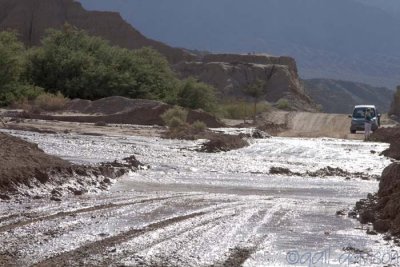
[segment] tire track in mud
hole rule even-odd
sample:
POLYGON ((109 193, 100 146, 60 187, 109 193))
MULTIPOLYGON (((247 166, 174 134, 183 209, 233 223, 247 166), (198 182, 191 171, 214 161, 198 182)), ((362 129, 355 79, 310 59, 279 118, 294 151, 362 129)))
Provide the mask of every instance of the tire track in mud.
POLYGON ((1 224, 8 221, 12 220, 19 217, 21 215, 16 214, 12 214, 12 215, 5 216, 0 218, 0 224, 1 224))
MULTIPOLYGON (((109 266, 116 263, 115 260, 118 259, 120 260, 125 259, 129 256, 135 255, 137 253, 154 247, 172 239, 176 237, 183 236, 191 232, 200 235, 205 232, 215 227, 220 223, 217 222, 222 222, 226 219, 236 217, 240 215, 234 213, 234 210, 241 206, 244 209, 249 205, 244 203, 238 205, 237 202, 231 202, 227 207, 223 207, 206 211, 205 210, 203 215, 199 219, 191 225, 182 227, 181 225, 177 225, 172 229, 162 229, 167 232, 164 237, 146 242, 149 242, 143 246, 141 241, 136 242, 140 246, 134 246, 128 243, 132 240, 128 240, 125 244, 122 243, 118 244, 119 248, 123 248, 130 247, 130 249, 126 249, 122 251, 116 255, 114 254, 112 258, 101 258, 101 254, 97 254, 99 260, 95 260, 94 262, 90 262, 90 265, 99 266, 109 266), (231 212, 228 214, 224 214, 216 216, 216 213, 221 211, 225 212, 231 212), (204 217, 208 215, 211 217, 204 217)), ((160 264, 152 262, 149 266, 157 266, 160 264)), ((131 260, 135 260, 132 257, 131 260)))
POLYGON ((211 267, 239 267, 243 265, 251 256, 255 251, 255 248, 244 248, 236 247, 232 249, 231 249, 228 257, 224 262, 210 266, 211 267))
MULTIPOLYGON (((243 205, 238 205, 236 201, 231 202, 222 204, 224 207, 210 210, 210 206, 204 208, 199 210, 197 210, 196 214, 201 214, 199 215, 210 213, 212 214, 213 212, 221 210, 225 210, 228 205, 230 209, 232 205, 239 206, 245 206, 242 204, 243 205)), ((99 240, 97 241, 92 241, 86 245, 81 246, 74 249, 70 251, 62 252, 59 254, 61 255, 65 253, 66 254, 72 251, 79 251, 80 249, 90 245, 91 244, 97 244, 97 242, 102 242, 103 240, 107 240, 110 238, 114 238, 120 236, 125 236, 127 232, 121 232, 117 234, 108 238, 99 240)), ((126 240, 120 240, 115 242, 115 244, 110 244, 110 246, 115 246, 121 242, 121 243, 126 242, 137 237, 136 235, 132 235, 132 237, 127 237, 126 240)), ((92 256, 98 252, 105 252, 95 246, 95 249, 92 250, 90 254, 92 256)), ((99 264, 96 260, 96 264, 90 264, 90 266, 109 266, 109 264, 103 265, 105 264, 99 264)), ((103 259, 104 261, 104 257, 105 256, 100 253, 99 258, 103 259)), ((163 229, 168 226, 170 224, 163 226, 160 226, 160 229, 163 229)), ((199 196, 201 197, 196 200, 202 200, 202 196, 199 196)), ((152 214, 156 211, 152 211, 152 212, 148 214, 152 214)), ((89 260, 85 257, 81 258, 87 260, 89 260)), ((190 199, 193 201, 197 201, 195 200, 197 199, 190 199)), ((229 217, 233 215, 229 215, 225 217, 229 217)), ((159 229, 154 229, 152 231, 158 230, 159 229)), ((156 224, 158 223, 153 223, 150 225, 156 224)), ((214 201, 214 198, 210 200, 214 201)), ((216 204, 210 204, 212 206, 216 204)), ((174 232, 174 235, 176 235, 176 232, 174 232)), ((186 195, 189 196, 194 196, 192 195, 186 195)), ((187 204, 187 200, 186 198, 186 202, 187 204)), ((49 257, 52 258, 52 256, 49 257)), ((193 212, 195 211, 194 209, 193 212)), ((140 233, 139 236, 141 235, 140 233)))
MULTIPOLYGON (((272 216, 267 215, 269 209, 275 210, 278 205, 269 206, 264 209, 257 209, 264 202, 257 202, 252 204, 244 203, 240 205, 231 206, 220 210, 232 212, 215 218, 207 218, 196 225, 188 225, 175 229, 164 229, 169 232, 165 237, 154 241, 138 240, 133 243, 120 244, 115 250, 122 252, 113 253, 111 257, 102 261, 89 261, 90 264, 102 266, 109 266, 113 264, 117 266, 205 266, 239 266, 247 260, 253 254, 260 243, 262 243, 267 236, 263 235, 256 238, 254 236, 260 223, 265 224, 272 216), (246 233, 242 232, 243 226, 250 226, 252 231, 247 232, 247 236, 244 240, 231 239, 232 243, 218 240, 219 247, 228 249, 230 250, 225 252, 221 251, 220 256, 227 259, 220 263, 218 259, 215 264, 197 262, 193 263, 193 258, 202 259, 202 254, 190 254, 190 247, 195 248, 203 247, 204 240, 208 240, 209 244, 215 245, 212 236, 218 236, 218 232, 234 236, 237 235, 246 236, 246 233), (150 253, 150 258, 147 253, 154 249, 156 251, 161 249, 161 254, 150 253), (255 209, 247 216, 247 210, 255 209), (142 242, 150 242, 141 248, 142 242), (166 252, 163 248, 174 248, 166 252), (243 241, 249 245, 242 246, 243 241), (237 228, 237 222, 241 222, 239 226, 237 228), (184 249, 189 249, 186 254, 184 249), (246 218, 244 221, 239 218, 246 218)), ((216 209, 208 214, 212 216, 216 209)), ((97 259, 101 258, 101 255, 97 255, 97 259)))
MULTIPOLYGON (((40 217, 29 220, 19 222, 7 225, 1 226, 0 229, 0 234, 4 232, 8 231, 31 224, 44 221, 52 220, 69 216, 72 216, 84 213, 92 212, 102 210, 114 208, 118 208, 128 206, 150 202, 166 200, 183 197, 181 196, 174 196, 172 197, 165 197, 146 199, 131 202, 127 203, 116 204, 112 203, 99 205, 81 209, 71 211, 63 212, 59 212, 55 214, 40 217)), ((13 218, 14 215, 10 215, 9 217, 13 218)))
POLYGON ((81 260, 89 257, 100 250, 104 250, 108 247, 113 246, 149 232, 174 224, 193 218, 201 216, 205 214, 204 212, 200 212, 196 213, 193 213, 181 216, 173 217, 159 222, 153 223, 141 229, 132 229, 128 231, 115 236, 103 239, 78 248, 72 251, 66 252, 48 259, 44 261, 38 263, 32 266, 40 267, 61 266, 71 266, 72 262, 78 263, 80 259, 81 260))
MULTIPOLYGON (((92 249, 90 253, 85 256, 82 256, 81 260, 88 260, 87 256, 90 255, 92 256, 97 253, 97 252, 102 252, 102 249, 96 244, 101 244, 104 242, 109 242, 106 240, 112 240, 116 237, 116 241, 110 244, 110 246, 115 246, 116 244, 120 244, 120 242, 126 242, 137 237, 134 229, 131 235, 126 232, 121 232, 114 236, 96 241, 88 241, 93 243, 87 243, 80 246, 75 247, 72 251, 80 251, 84 248, 92 245, 89 244, 93 244, 94 249, 92 249), (126 236, 128 238, 118 239, 122 236, 126 236)), ((214 203, 215 199, 207 199, 211 201, 207 206, 199 210, 194 210, 191 212, 195 212, 200 215, 211 214, 214 218, 213 212, 221 210, 233 209, 239 207, 243 207, 247 204, 240 203, 232 199, 228 202, 222 204, 222 207, 215 209, 215 205, 221 206, 221 203, 214 203)), ((162 230, 169 225, 161 225, 158 223, 153 223, 150 225, 155 229, 150 229, 153 231, 160 229, 153 227, 155 224, 162 228, 162 230)), ((98 259, 103 259, 99 261, 101 261, 108 258, 104 256, 104 250, 102 254, 100 253, 98 259)), ((197 198, 189 200, 196 202, 204 198, 201 195, 197 198)), ((43 259, 47 257, 43 255, 42 258, 39 253, 36 257, 36 259, 43 259)), ((96 260, 96 264, 92 266, 107 266, 110 264, 98 264, 96 260)), ((65 252, 59 252, 59 255, 67 254, 71 251, 67 251, 65 252)), ((225 215, 225 217, 232 217, 232 210, 230 215, 225 215)), ((58 254, 56 254, 46 256, 51 258, 58 254)), ((138 231, 140 237, 141 232, 146 233, 147 231, 138 231)), ((168 209, 169 205, 165 204, 163 205, 168 209)), ((188 201, 188 199, 183 199, 186 204, 188 201)), ((211 219, 209 223, 215 222, 216 221, 211 219)), ((180 227, 176 227, 177 231, 181 230, 180 227)), ((222 202, 227 201, 226 199, 222 199, 222 202)), ((174 232, 172 233, 175 235, 178 233, 174 232)), ((180 202, 175 204, 180 205, 180 202)), ((157 241, 162 243, 162 240, 157 241)), ((220 213, 218 217, 222 216, 220 213)), ((22 257, 20 260, 24 261, 22 257)), ((187 217, 191 219, 191 216, 187 217)), ((154 246, 156 244, 150 244, 154 246)), ((189 230, 194 230, 192 229, 186 229, 189 230)), ((35 259, 35 257, 31 259, 35 259)), ((154 213, 154 211, 151 212, 154 213)), ((203 216, 200 217, 203 218, 203 216)))

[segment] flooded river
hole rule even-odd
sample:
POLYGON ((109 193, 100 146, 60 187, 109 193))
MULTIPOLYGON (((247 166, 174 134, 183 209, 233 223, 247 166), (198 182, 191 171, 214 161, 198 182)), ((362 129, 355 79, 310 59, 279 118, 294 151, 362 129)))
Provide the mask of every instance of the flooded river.
POLYGON ((318 177, 273 175, 269 174, 270 167, 283 167, 302 174, 328 167, 338 167, 351 173, 359 172, 378 175, 391 162, 378 154, 389 146, 385 144, 332 139, 272 138, 252 141, 250 147, 225 153, 209 154, 195 152, 202 141, 180 141, 141 137, 105 137, 70 135, 52 135, 13 131, 12 134, 36 143, 45 151, 76 163, 90 164, 117 159, 132 155, 151 168, 130 174, 115 182, 110 191, 63 199, 62 203, 45 200, 22 200, 20 204, 0 202, 0 254, 8 254, 15 258, 20 267, 35 264, 42 266, 291 266, 372 266, 398 265, 397 248, 382 239, 381 235, 367 235, 356 220, 343 216, 337 216, 335 211, 352 208, 357 200, 377 191, 379 182, 351 177, 318 177))

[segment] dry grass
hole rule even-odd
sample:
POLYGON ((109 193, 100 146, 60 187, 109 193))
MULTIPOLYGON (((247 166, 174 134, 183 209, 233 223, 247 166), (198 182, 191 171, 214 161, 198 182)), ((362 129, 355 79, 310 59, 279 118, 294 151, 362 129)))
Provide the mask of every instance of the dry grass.
POLYGON ((64 97, 60 92, 56 93, 57 94, 45 93, 40 95, 35 99, 33 103, 36 108, 46 111, 58 111, 64 109, 68 101, 68 98, 64 97))

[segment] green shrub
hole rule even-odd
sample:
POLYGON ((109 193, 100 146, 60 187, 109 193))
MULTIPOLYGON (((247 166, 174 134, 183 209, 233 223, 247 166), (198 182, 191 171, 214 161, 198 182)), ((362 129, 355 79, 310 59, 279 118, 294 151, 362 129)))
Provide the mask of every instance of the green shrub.
POLYGON ((286 110, 284 109, 289 109, 290 105, 288 100, 284 98, 279 99, 276 103, 276 107, 279 109, 286 110))
POLYGON ((186 123, 179 118, 177 117, 173 117, 169 120, 168 125, 168 126, 171 130, 172 129, 180 128, 186 125, 186 123))
POLYGON ((186 125, 187 118, 188 114, 188 111, 180 107, 176 106, 175 107, 168 110, 163 114, 162 113, 161 117, 165 124, 166 125, 170 128, 175 128, 186 125))
POLYGON ((56 111, 61 110, 64 108, 68 101, 68 99, 63 96, 60 92, 55 93, 57 94, 45 93, 44 93, 38 96, 34 101, 34 105, 38 108, 42 110, 49 111, 56 111))
POLYGON ((204 122, 200 121, 195 121, 191 126, 193 130, 197 133, 203 132, 207 129, 207 125, 204 122))
POLYGON ((53 94, 59 91, 64 95, 70 98, 97 99, 114 95, 136 98, 142 98, 160 100, 170 102, 175 102, 179 85, 179 81, 169 65, 168 61, 158 52, 150 48, 143 48, 136 50, 130 50, 111 45, 106 41, 98 37, 90 36, 84 31, 75 28, 69 25, 65 25, 63 30, 50 30, 42 41, 42 46, 31 50, 28 56, 28 66, 27 75, 33 83, 46 89, 53 94))
POLYGON ((214 112, 216 108, 216 103, 215 88, 207 84, 199 82, 192 78, 183 81, 182 87, 178 94, 178 103, 180 106, 187 107, 193 109, 202 109, 208 112, 214 112))
POLYGON ((35 99, 40 95, 44 93, 44 91, 42 88, 31 85, 25 84, 16 83, 12 83, 2 87, 0 91, 0 106, 18 105, 18 103, 26 102, 31 101, 35 99))

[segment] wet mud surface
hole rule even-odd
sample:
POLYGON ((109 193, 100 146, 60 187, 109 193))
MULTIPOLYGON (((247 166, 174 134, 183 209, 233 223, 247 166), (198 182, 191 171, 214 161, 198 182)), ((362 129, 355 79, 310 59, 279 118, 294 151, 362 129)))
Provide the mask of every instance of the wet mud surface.
MULTIPOLYGON (((91 193, 80 196, 65 196, 60 202, 27 198, 0 201, 0 265, 7 266, 290 266, 308 266, 307 262, 300 264, 300 257, 307 254, 314 255, 323 251, 325 256, 313 266, 342 266, 351 260, 350 256, 365 253, 365 261, 376 252, 394 252, 399 249, 389 241, 384 241, 381 235, 367 235, 356 219, 335 215, 338 210, 351 208, 357 200, 378 189, 378 182, 355 177, 349 180, 337 173, 324 177, 294 176, 290 174, 270 174, 271 167, 285 168, 297 173, 316 172, 327 167, 340 169, 348 173, 361 173, 378 176, 391 161, 378 154, 387 148, 387 144, 327 139, 273 138, 250 141, 250 146, 242 149, 214 154, 200 153, 196 151, 203 141, 181 141, 142 137, 105 137, 8 131, 12 134, 36 143, 46 152, 80 164, 90 164, 115 160, 135 155, 140 162, 149 165, 150 169, 130 173, 113 185, 110 191, 91 193)), ((389 265, 382 262, 376 266, 389 265)))

